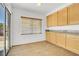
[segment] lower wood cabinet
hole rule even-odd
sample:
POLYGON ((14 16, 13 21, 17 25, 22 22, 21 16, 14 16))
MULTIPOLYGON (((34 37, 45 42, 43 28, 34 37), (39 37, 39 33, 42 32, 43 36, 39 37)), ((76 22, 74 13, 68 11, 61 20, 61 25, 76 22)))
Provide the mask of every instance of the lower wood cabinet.
POLYGON ((73 35, 67 34, 66 44, 66 48, 71 51, 76 53, 79 54, 79 36, 77 35, 73 35))
POLYGON ((55 32, 50 31, 46 31, 46 40, 51 43, 56 44, 56 39, 55 32))
POLYGON ((56 44, 56 34, 55 36, 56 33, 55 32, 51 32, 51 43, 56 44))
POLYGON ((64 33, 56 33, 56 35, 57 45, 58 45, 65 48, 66 40, 66 34, 64 33))
POLYGON ((50 42, 48 41, 50 41, 50 36, 51 36, 49 31, 46 31, 46 41, 50 42))
POLYGON ((71 51, 75 53, 79 54, 79 35, 71 34, 63 33, 50 31, 46 31, 46 40, 51 43, 59 46, 71 51))

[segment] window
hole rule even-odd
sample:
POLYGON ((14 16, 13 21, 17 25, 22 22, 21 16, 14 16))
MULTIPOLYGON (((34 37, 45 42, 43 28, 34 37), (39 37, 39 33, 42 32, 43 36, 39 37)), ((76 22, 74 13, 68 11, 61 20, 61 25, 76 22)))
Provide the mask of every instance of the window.
POLYGON ((21 18, 22 24, 22 33, 23 35, 30 34, 40 34, 41 32, 42 25, 41 27, 42 24, 41 21, 43 20, 35 18, 25 17, 22 16, 21 18))

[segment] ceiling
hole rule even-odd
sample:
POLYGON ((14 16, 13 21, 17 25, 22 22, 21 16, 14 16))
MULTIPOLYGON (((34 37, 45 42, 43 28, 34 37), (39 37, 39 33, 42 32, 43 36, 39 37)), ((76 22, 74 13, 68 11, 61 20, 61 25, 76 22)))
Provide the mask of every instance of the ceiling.
POLYGON ((12 4, 14 8, 18 8, 25 9, 25 10, 33 12, 42 14, 46 14, 52 11, 52 10, 56 10, 54 9, 58 8, 63 5, 68 4, 66 3, 41 3, 40 7, 37 3, 14 3, 12 4))

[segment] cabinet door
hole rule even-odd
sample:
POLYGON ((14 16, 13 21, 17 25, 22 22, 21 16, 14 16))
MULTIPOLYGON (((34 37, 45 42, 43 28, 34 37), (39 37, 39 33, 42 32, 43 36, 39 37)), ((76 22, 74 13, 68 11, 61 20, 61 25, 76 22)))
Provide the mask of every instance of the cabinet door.
POLYGON ((78 37, 76 36, 71 35, 67 35, 66 46, 66 48, 73 52, 78 53, 79 55, 79 35, 78 37))
POLYGON ((58 12, 58 25, 67 25, 67 8, 65 8, 59 11, 58 12))
POLYGON ((51 32, 51 38, 50 36, 51 40, 50 42, 54 44, 56 44, 56 36, 55 32, 51 32))
POLYGON ((56 26, 57 24, 57 13, 53 13, 53 14, 47 16, 47 27, 56 26))
POLYGON ((79 24, 79 3, 78 3, 71 5, 68 9, 68 24, 79 24))
POLYGON ((50 32, 46 32, 46 40, 51 43, 56 44, 55 32, 48 31, 50 32))
POLYGON ((52 21, 52 26, 57 26, 57 12, 56 12, 51 15, 52 21))
POLYGON ((51 36, 49 31, 46 31, 46 41, 50 42, 48 41, 50 41, 50 36, 51 36))
POLYGON ((51 26, 52 22, 51 23, 52 20, 51 15, 47 16, 47 27, 51 27, 52 25, 51 26))
POLYGON ((64 33, 56 33, 56 35, 57 45, 58 45, 65 48, 66 36, 66 34, 64 33))

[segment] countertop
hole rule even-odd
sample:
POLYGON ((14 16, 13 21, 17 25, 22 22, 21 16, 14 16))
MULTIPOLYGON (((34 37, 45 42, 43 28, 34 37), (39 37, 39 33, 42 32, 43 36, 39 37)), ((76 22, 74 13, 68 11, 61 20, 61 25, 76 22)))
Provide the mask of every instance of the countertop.
POLYGON ((79 35, 79 30, 45 30, 48 31, 57 32, 70 34, 79 35))

